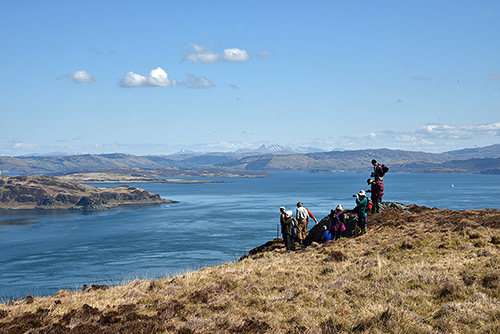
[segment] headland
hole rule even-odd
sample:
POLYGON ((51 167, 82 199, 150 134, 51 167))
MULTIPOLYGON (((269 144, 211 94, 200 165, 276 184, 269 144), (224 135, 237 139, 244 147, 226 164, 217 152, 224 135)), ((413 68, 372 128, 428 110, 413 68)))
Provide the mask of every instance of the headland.
POLYGON ((122 206, 147 205, 172 203, 175 201, 162 199, 158 194, 155 194, 142 189, 124 185, 112 188, 99 188, 68 181, 64 181, 57 178, 46 176, 17 176, 13 177, 5 176, 0 176, 0 209, 38 209, 95 210, 114 208, 122 206))

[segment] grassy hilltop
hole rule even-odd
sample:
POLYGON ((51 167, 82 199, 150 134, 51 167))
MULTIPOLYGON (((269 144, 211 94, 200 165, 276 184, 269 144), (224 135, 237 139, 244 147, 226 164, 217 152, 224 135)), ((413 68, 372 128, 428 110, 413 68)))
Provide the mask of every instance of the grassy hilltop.
POLYGON ((412 206, 411 213, 390 209, 369 217, 369 234, 355 238, 347 238, 321 245, 316 244, 295 252, 285 253, 278 239, 256 253, 238 261, 160 280, 146 281, 137 280, 126 285, 114 287, 96 286, 77 292, 61 291, 46 298, 28 298, 0 304, 0 333, 325 333, 500 333, 500 210, 451 211, 412 206))

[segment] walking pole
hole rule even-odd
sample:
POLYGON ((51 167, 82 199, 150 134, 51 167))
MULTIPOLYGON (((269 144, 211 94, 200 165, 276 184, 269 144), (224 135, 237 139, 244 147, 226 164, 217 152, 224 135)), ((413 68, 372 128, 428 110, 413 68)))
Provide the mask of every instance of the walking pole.
POLYGON ((280 225, 278 222, 277 227, 277 238, 279 238, 279 229, 280 225))

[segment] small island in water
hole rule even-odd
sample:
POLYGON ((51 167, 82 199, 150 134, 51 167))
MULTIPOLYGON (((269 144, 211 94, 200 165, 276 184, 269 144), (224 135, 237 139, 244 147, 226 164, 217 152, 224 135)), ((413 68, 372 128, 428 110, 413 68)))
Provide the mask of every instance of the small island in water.
POLYGON ((58 177, 60 180, 82 183, 120 183, 124 182, 129 183, 169 183, 186 184, 209 183, 223 183, 223 181, 213 180, 201 180, 164 178, 138 174, 127 174, 108 172, 87 172, 83 173, 72 173, 63 175, 58 177))
POLYGON ((95 210, 108 209, 123 206, 175 203, 175 201, 162 199, 158 194, 155 194, 142 189, 124 185, 112 188, 99 188, 95 187, 62 180, 57 178, 46 176, 0 176, 0 209, 58 209, 81 210, 95 210))

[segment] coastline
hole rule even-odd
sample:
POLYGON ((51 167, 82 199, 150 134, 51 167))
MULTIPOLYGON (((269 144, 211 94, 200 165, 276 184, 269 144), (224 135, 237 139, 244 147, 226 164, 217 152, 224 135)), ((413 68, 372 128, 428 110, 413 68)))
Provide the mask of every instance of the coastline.
POLYGON ((186 184, 218 183, 224 183, 224 181, 216 180, 208 180, 178 179, 164 178, 160 177, 138 176, 113 173, 96 173, 77 173, 60 176, 57 178, 66 181, 80 183, 163 183, 186 184))
POLYGON ((175 203, 175 201, 163 199, 157 194, 152 193, 143 189, 123 185, 112 188, 99 188, 46 176, 18 176, 12 177, 4 176, 0 176, 0 209, 11 210, 102 210, 126 206, 136 206, 175 203))

